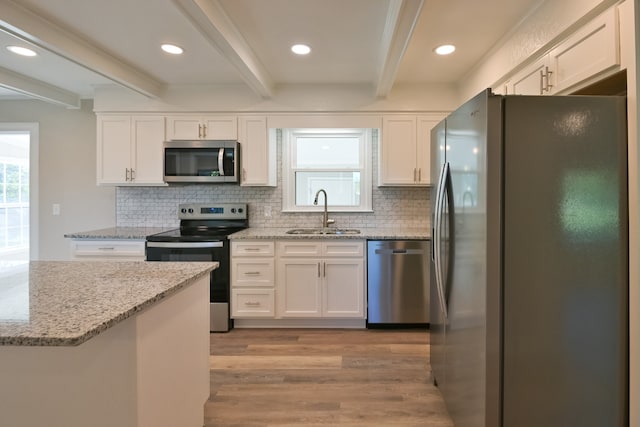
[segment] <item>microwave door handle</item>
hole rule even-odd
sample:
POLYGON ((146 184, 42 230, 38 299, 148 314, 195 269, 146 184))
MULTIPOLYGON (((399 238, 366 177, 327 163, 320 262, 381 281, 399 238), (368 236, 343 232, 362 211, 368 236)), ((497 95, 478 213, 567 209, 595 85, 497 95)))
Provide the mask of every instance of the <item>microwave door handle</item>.
POLYGON ((224 148, 220 148, 218 154, 218 167, 220 177, 225 175, 224 168, 224 148))

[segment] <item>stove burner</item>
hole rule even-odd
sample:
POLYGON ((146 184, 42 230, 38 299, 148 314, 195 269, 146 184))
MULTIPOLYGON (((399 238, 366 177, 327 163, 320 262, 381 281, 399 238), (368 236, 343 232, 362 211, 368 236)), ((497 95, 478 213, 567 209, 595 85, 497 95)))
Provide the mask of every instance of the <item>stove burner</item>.
POLYGON ((221 203, 216 205, 183 204, 179 205, 180 228, 175 229, 148 236, 146 241, 155 242, 203 242, 227 240, 227 236, 248 227, 247 210, 246 204, 229 204, 221 203), (185 214, 185 210, 192 213, 185 214))

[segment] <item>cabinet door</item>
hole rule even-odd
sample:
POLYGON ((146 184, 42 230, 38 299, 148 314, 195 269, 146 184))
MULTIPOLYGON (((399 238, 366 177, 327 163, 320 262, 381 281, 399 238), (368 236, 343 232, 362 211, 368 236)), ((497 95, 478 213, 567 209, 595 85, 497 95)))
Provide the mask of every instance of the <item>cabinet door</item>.
POLYGON ((129 183, 131 162, 131 120, 130 116, 103 116, 97 118, 97 184, 116 184, 129 183))
POLYGON ((550 68, 554 71, 552 93, 557 93, 600 73, 617 66, 620 62, 619 53, 618 33, 615 7, 607 11, 583 27, 551 51, 549 55, 550 61, 550 68))
POLYGON ((265 116, 247 116, 239 118, 239 140, 241 147, 241 161, 242 165, 241 176, 241 186, 276 186, 276 153, 275 140, 271 141, 268 134, 267 125, 265 116))
POLYGON ((203 131, 201 119, 200 117, 190 116, 178 116, 170 117, 172 116, 166 118, 166 138, 169 140, 195 140, 203 138, 203 131))
POLYGON ((512 85, 511 88, 511 94, 524 95, 543 95, 544 84, 542 76, 546 71, 546 67, 548 67, 547 56, 544 56, 543 58, 528 66, 515 75, 510 80, 512 85))
POLYGON ((237 116, 208 116, 203 118, 202 122, 204 126, 203 139, 216 140, 237 140, 238 136, 237 123, 237 116))
POLYGON ((277 313, 278 317, 320 317, 322 311, 321 306, 321 261, 317 259, 279 259, 277 267, 277 274, 278 292, 276 293, 277 303, 277 313))
POLYGON ((417 170, 416 183, 422 185, 431 185, 430 161, 430 151, 431 129, 437 125, 444 117, 440 118, 426 117, 419 116, 417 119, 417 139, 416 143, 417 147, 417 170))
POLYGON ((162 145, 165 135, 165 128, 164 117, 132 117, 132 127, 134 150, 134 157, 132 161, 132 179, 133 183, 142 184, 164 184, 163 177, 163 156, 162 145))
POLYGON ((382 135, 380 142, 380 168, 379 185, 414 185, 417 177, 416 160, 416 116, 388 116, 383 118, 382 135))
POLYGON ((364 317, 364 263, 362 259, 326 259, 323 264, 323 273, 324 282, 322 298, 323 300, 323 317, 364 317))

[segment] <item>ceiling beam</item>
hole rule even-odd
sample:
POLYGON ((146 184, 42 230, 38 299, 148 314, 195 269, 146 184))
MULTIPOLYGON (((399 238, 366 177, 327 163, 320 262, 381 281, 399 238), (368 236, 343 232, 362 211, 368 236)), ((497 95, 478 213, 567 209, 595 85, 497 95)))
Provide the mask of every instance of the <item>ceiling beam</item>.
POLYGON ((0 67, 0 87, 1 87, 38 99, 51 103, 64 106, 70 108, 80 108, 80 96, 52 85, 27 77, 4 68, 0 67))
POLYGON ((146 73, 114 56, 61 26, 48 20, 14 0, 0 0, 0 29, 12 35, 64 58, 127 88, 151 98, 160 98, 164 90, 164 84, 146 73))
POLYGON ((174 0, 175 3, 215 48, 238 70, 246 84, 257 94, 265 99, 273 96, 274 84, 271 77, 249 45, 224 10, 218 0, 174 0))
POLYGON ((376 97, 383 98, 389 94, 394 82, 401 62, 410 40, 424 2, 424 0, 390 0, 389 7, 381 44, 380 61, 376 91, 376 97))

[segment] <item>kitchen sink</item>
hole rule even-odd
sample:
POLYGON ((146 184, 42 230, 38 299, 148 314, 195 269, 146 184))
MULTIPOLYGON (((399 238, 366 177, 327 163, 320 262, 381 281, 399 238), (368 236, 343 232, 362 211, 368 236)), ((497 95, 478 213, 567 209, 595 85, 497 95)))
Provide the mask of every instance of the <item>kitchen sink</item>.
POLYGON ((297 229, 293 229, 286 231, 287 234, 302 235, 351 235, 360 234, 360 230, 354 229, 345 229, 323 228, 299 228, 297 229))

